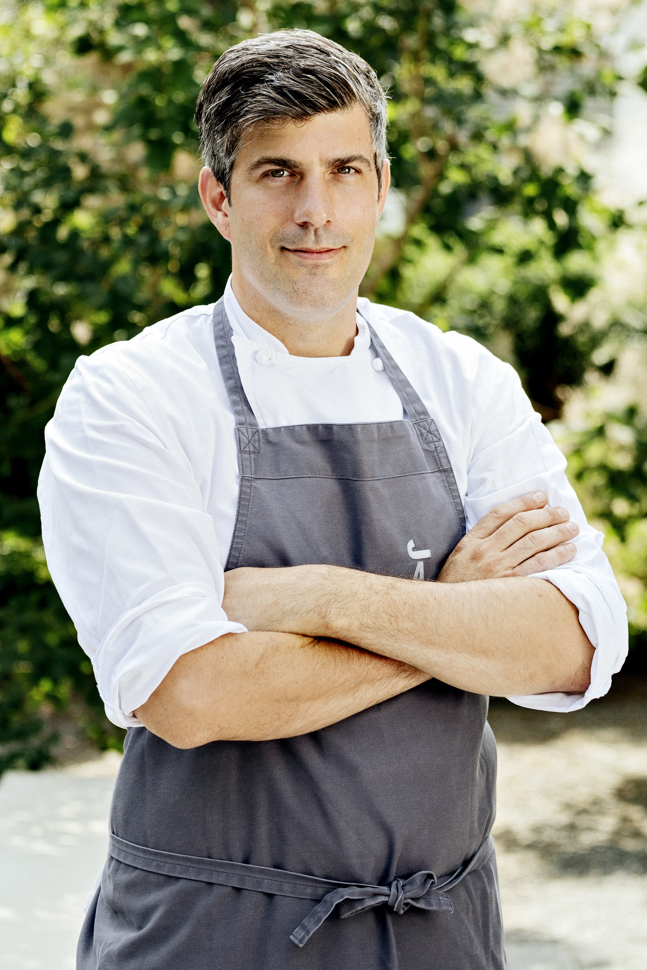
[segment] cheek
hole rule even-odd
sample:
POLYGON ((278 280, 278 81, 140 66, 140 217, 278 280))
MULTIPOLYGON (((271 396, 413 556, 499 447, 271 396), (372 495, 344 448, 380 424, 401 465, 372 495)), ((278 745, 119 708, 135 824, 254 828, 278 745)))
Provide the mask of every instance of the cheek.
POLYGON ((243 209, 231 223, 231 242, 238 252, 257 252, 268 249, 274 229, 273 223, 267 218, 268 214, 260 207, 249 205, 243 209))
POLYGON ((355 258, 361 262, 370 259, 374 249, 375 241, 376 224, 372 219, 368 220, 364 219, 357 222, 351 229, 354 245, 355 258))
POLYGON ((281 231, 286 225, 285 205, 278 199, 262 194, 257 196, 251 193, 240 202, 236 214, 232 213, 232 232, 234 224, 237 238, 248 240, 248 246, 255 248, 262 248, 272 236, 281 231))
POLYGON ((374 233, 378 217, 378 211, 374 200, 371 196, 371 200, 358 200, 354 205, 352 202, 343 206, 341 212, 342 220, 357 237, 363 242, 367 234, 372 237, 374 233))

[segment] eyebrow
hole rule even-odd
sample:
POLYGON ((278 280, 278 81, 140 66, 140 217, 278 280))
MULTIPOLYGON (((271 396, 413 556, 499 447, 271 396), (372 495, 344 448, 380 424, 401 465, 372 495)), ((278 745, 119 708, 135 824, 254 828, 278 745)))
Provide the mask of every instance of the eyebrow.
MULTIPOLYGON (((250 173, 267 166, 294 170, 300 168, 300 163, 294 159, 284 158, 286 157, 265 156, 258 159, 251 164, 248 169, 250 173)), ((328 168, 337 168, 357 162, 363 163, 370 168, 373 166, 373 162, 363 154, 354 154, 347 156, 342 156, 325 160, 325 163, 328 168)))

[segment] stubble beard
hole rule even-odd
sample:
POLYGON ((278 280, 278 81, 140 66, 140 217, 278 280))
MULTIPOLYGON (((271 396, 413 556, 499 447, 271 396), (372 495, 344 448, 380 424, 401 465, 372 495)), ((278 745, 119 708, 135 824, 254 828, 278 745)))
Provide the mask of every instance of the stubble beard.
POLYGON ((315 236, 296 238, 291 234, 288 240, 283 233, 280 238, 272 239, 272 250, 276 257, 270 263, 263 252, 257 252, 252 259, 255 275, 261 290, 279 310, 289 316, 315 320, 339 312, 355 294, 370 260, 370 252, 350 255, 347 247, 351 238, 324 238, 315 236), (334 259, 342 261, 342 265, 318 264, 305 265, 300 273, 297 267, 289 267, 282 262, 294 259, 283 252, 283 248, 341 248, 345 250, 334 259))

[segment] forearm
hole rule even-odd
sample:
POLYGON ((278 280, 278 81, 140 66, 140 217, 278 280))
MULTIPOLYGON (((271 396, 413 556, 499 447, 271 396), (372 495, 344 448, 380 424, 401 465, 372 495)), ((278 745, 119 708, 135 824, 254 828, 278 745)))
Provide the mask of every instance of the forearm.
POLYGON ((177 747, 187 748, 218 740, 267 740, 304 734, 335 723, 424 682, 430 676, 400 661, 359 650, 340 643, 283 633, 261 632, 228 634, 180 657, 165 679, 145 704, 135 712, 140 721, 151 731, 177 747))
POLYGON ((546 581, 529 578, 481 581, 449 585, 383 581, 384 577, 371 577, 364 589, 364 602, 360 617, 354 616, 347 596, 341 612, 339 626, 350 640, 376 652, 416 665, 439 679, 463 689, 486 694, 506 696, 559 691, 584 691, 588 685, 593 650, 579 624, 576 610, 556 588, 546 581))
MULTIPOLYGON (((277 571, 272 581, 289 581, 299 592, 298 609, 282 626, 296 631, 339 638, 374 652, 410 664, 451 685, 474 692, 504 696, 560 691, 581 692, 588 686, 593 649, 579 623, 576 609, 553 585, 541 579, 511 578, 450 584, 415 582, 325 566, 301 567, 302 575, 289 577, 291 570, 277 571)), ((278 606, 284 599, 279 593, 275 600, 278 606)))

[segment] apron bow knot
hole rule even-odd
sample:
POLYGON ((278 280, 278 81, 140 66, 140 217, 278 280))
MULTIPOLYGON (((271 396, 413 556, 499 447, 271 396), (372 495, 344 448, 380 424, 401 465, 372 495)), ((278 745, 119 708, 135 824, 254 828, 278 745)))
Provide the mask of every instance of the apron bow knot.
POLYGON ((303 947, 336 907, 340 905, 340 918, 347 918, 386 903, 396 914, 401 915, 411 906, 430 911, 453 912, 453 905, 448 895, 435 888, 437 880, 433 872, 422 871, 412 876, 404 882, 398 878, 394 879, 390 886, 354 886, 340 887, 331 891, 316 905, 291 935, 290 939, 299 946, 303 947))
POLYGON ((404 912, 404 901, 405 899, 402 880, 397 878, 392 883, 390 889, 390 893, 387 905, 397 913, 400 915, 404 912))

